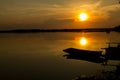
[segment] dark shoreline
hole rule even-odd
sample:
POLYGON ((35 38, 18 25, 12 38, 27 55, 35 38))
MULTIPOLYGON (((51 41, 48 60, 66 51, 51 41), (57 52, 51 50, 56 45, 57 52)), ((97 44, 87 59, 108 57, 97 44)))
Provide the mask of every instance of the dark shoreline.
POLYGON ((117 26, 113 28, 93 28, 79 29, 20 29, 6 30, 1 30, 0 33, 33 33, 46 32, 105 32, 110 33, 112 31, 116 32, 120 32, 120 26, 117 26))

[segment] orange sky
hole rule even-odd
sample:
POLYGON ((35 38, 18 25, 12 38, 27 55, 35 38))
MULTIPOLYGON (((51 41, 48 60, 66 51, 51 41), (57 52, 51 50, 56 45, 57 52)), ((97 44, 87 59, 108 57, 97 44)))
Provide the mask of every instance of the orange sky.
POLYGON ((46 0, 42 1, 38 0, 10 0, 12 1, 6 0, 7 1, 2 0, 4 1, 0 1, 0 29, 4 29, 23 28, 81 28, 100 27, 112 27, 118 25, 119 25, 120 19, 119 17, 118 19, 120 12, 120 5, 118 2, 118 0, 111 0, 107 1, 103 0, 73 0, 69 1, 59 0, 46 0), (78 15, 83 12, 84 12, 88 14, 90 18, 87 21, 83 22, 78 21, 78 15))

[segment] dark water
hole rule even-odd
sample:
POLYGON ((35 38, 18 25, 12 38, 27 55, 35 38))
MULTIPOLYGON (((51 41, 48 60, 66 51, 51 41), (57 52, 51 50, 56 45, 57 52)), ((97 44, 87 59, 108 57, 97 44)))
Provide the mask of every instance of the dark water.
MULTIPOLYGON (((100 48, 103 48, 109 46, 105 43, 110 42, 120 42, 120 34, 118 33, 112 33, 108 34, 104 33, 36 33, 34 34, 0 34, 0 80, 71 80, 77 76, 81 75, 82 74, 91 75, 89 74, 94 74, 95 72, 103 69, 103 66, 99 64, 89 62, 80 60, 73 60, 67 59, 62 55, 67 54, 61 50, 72 47, 76 48, 94 50, 103 50, 100 48), (85 46, 81 46, 79 42, 79 39, 84 36, 88 41, 88 42, 85 46)), ((119 61, 111 61, 111 63, 119 63, 119 61)))

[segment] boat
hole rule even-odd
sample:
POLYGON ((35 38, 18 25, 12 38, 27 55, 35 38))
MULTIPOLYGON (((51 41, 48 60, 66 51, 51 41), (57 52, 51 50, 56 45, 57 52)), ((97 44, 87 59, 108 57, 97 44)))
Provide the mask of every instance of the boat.
POLYGON ((64 57, 66 57, 68 59, 74 59, 83 60, 96 63, 101 63, 105 61, 105 60, 102 56, 102 51, 96 51, 86 50, 73 48, 69 48, 64 50, 63 51, 69 54, 64 55, 64 57))
POLYGON ((108 60, 120 60, 120 44, 116 43, 119 44, 115 47, 111 47, 110 44, 114 44, 113 43, 109 43, 109 45, 107 48, 102 48, 100 49, 105 49, 105 54, 102 54, 103 51, 95 51, 87 50, 72 48, 70 48, 63 50, 64 52, 69 53, 63 56, 66 57, 68 59, 72 59, 83 60, 96 63, 101 63, 105 65, 107 65, 108 60))

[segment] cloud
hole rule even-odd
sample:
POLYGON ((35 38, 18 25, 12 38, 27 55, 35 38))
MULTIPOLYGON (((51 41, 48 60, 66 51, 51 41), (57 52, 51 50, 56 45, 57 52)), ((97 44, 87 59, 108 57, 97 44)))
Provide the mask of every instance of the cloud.
POLYGON ((119 11, 120 9, 120 5, 118 4, 117 4, 103 5, 104 1, 103 0, 99 1, 95 3, 91 4, 87 4, 80 6, 81 11, 80 9, 81 12, 84 11, 88 12, 91 16, 93 19, 98 20, 102 20, 100 19, 105 20, 106 20, 110 18, 113 12, 119 11))
POLYGON ((44 22, 47 23, 52 23, 59 24, 63 24, 75 21, 72 19, 50 19, 44 22))
MULTIPOLYGON (((19 25, 21 24, 21 25, 25 24, 26 25, 31 24, 29 25, 48 26, 52 26, 54 29, 54 26, 68 26, 75 25, 76 27, 77 23, 78 23, 78 26, 82 23, 78 22, 77 22, 78 16, 81 12, 85 12, 89 14, 90 15, 89 24, 98 23, 100 23, 113 18, 114 17, 118 17, 119 14, 117 13, 118 15, 114 16, 112 15, 115 15, 115 12, 119 12, 120 8, 120 4, 113 4, 111 0, 107 3, 105 3, 105 0, 87 1, 89 0, 75 0, 64 2, 60 1, 60 0, 54 3, 50 2, 47 3, 47 0, 45 1, 40 1, 34 0, 36 1, 31 0, 28 2, 30 0, 26 0, 25 4, 23 0, 22 0, 23 2, 21 3, 18 2, 13 5, 9 4, 10 5, 2 5, 2 7, 0 7, 0 12, 1 10, 0 17, 1 18, 0 20, 1 22, 0 23, 10 24, 15 23, 19 25), (61 4, 58 3, 61 2, 61 4)), ((46 28, 48 28, 47 26, 46 28)))
POLYGON ((42 25, 45 26, 47 26, 47 28, 49 27, 53 27, 52 28, 57 26, 61 27, 66 24, 73 23, 74 21, 74 19, 49 19, 45 21, 44 21, 42 25))

